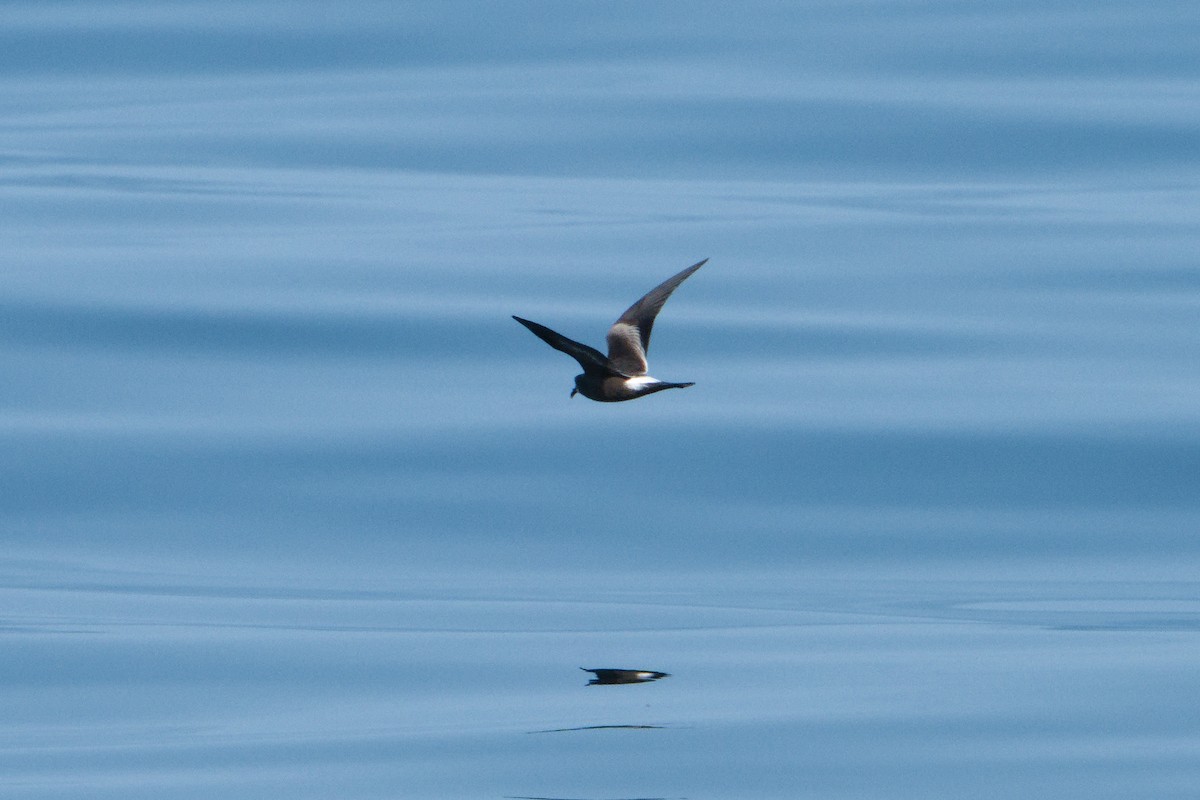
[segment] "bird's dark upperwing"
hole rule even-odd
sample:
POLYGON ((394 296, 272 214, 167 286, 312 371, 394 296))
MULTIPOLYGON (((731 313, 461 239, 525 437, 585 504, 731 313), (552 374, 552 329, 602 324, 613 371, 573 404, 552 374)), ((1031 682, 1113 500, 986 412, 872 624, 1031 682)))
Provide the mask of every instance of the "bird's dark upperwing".
POLYGON ((512 317, 553 348, 569 355, 577 361, 585 373, 606 376, 616 376, 627 377, 610 365, 609 359, 596 349, 570 339, 538 323, 515 316, 512 317))
POLYGON ((641 375, 647 372, 646 354, 648 350, 652 328, 656 317, 671 294, 685 280, 709 260, 705 259, 680 272, 658 285, 625 311, 608 332, 607 339, 609 351, 608 360, 615 368, 631 375, 641 375))

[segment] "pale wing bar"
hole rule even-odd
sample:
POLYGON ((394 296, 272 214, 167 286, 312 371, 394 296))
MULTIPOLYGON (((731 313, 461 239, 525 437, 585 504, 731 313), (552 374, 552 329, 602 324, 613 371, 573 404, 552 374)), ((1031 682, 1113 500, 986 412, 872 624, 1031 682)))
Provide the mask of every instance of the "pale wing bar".
POLYGON ((616 369, 631 375, 644 375, 648 368, 646 354, 648 350, 652 328, 656 317, 671 294, 685 280, 709 260, 705 259, 680 272, 658 285, 625 311, 608 332, 607 339, 609 352, 608 360, 616 369))

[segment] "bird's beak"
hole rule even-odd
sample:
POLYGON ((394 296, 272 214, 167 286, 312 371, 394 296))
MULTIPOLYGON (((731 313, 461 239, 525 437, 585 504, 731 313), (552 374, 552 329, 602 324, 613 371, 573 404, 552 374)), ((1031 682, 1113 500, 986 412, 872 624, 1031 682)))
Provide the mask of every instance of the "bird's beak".
POLYGON ((573 388, 570 393, 570 397, 572 398, 578 393, 578 389, 577 388, 573 388))

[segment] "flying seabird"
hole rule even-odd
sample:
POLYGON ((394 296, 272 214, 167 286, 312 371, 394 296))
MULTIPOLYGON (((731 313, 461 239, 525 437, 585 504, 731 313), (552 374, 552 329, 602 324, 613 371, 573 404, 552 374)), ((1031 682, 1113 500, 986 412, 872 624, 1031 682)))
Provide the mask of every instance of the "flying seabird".
POLYGON ((666 382, 649 376, 646 355, 655 318, 673 291, 688 277, 706 263, 708 259, 704 259, 673 276, 654 288, 624 312, 607 333, 608 357, 594 348, 572 340, 540 324, 515 316, 516 320, 552 347, 573 357, 581 366, 583 373, 575 377, 575 386, 570 395, 580 394, 595 401, 614 402, 629 400, 666 389, 690 387, 694 382, 666 382))

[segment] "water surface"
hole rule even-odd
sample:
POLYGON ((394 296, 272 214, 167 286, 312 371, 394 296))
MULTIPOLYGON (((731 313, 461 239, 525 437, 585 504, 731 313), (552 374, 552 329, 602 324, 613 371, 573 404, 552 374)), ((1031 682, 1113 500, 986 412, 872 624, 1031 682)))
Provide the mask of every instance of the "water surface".
POLYGON ((0 788, 13 797, 550 797, 557 798, 1192 797, 1200 778, 1195 688, 1200 451, 1200 326, 1197 11, 1188 3, 805 3, 606 5, 604 9, 522 1, 496 14, 474 4, 76 3, 15 3, 0 9, 0 370, 3 699, 0 788), (576 366, 510 320, 516 313, 598 346, 616 314, 657 282, 705 256, 711 262, 676 292, 654 331, 653 374, 697 386, 611 407, 567 398, 576 366), (645 685, 589 686, 580 666, 663 670, 671 677, 645 685))

